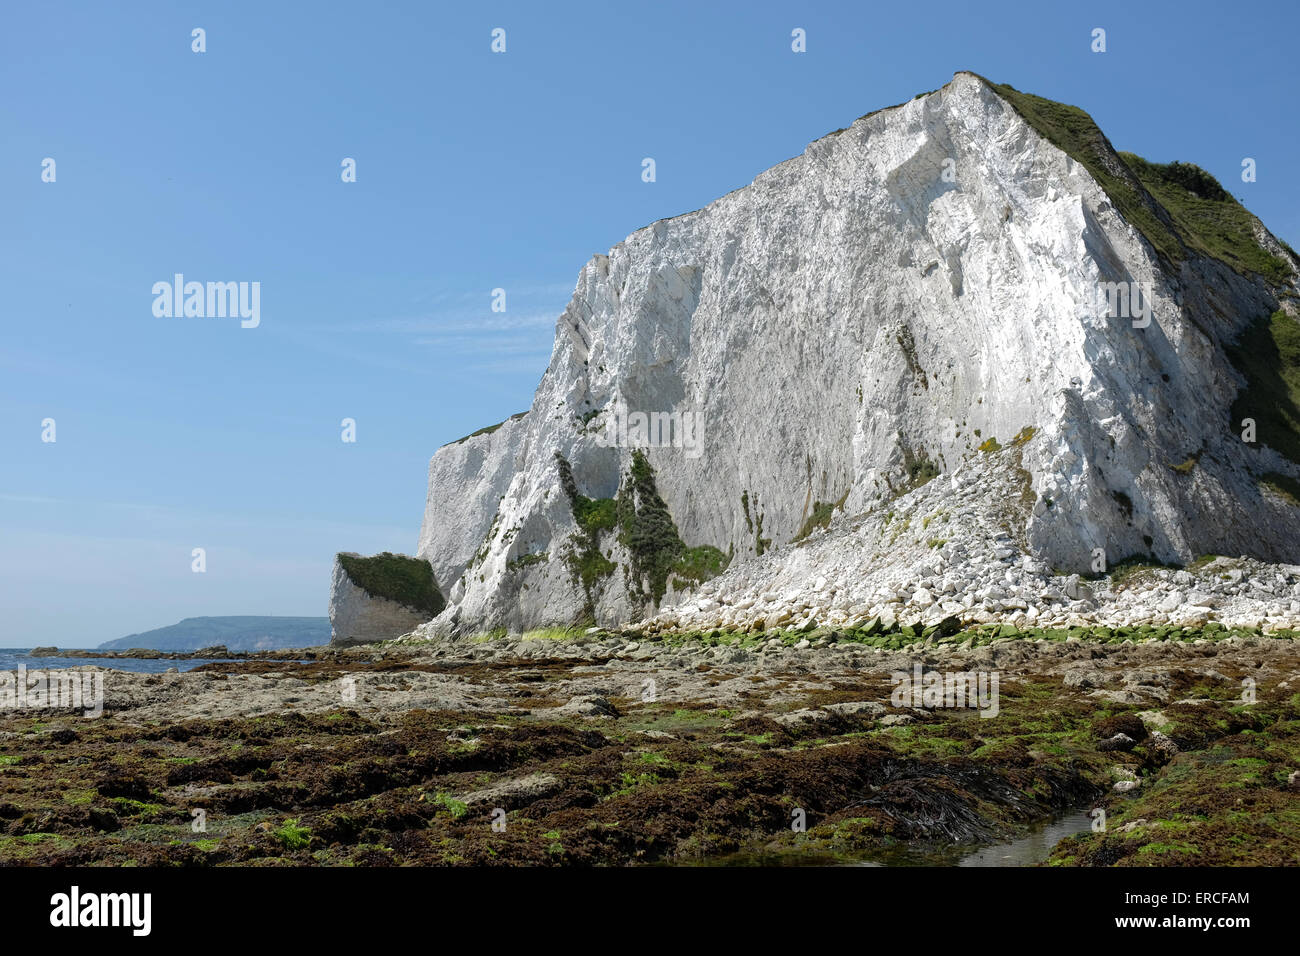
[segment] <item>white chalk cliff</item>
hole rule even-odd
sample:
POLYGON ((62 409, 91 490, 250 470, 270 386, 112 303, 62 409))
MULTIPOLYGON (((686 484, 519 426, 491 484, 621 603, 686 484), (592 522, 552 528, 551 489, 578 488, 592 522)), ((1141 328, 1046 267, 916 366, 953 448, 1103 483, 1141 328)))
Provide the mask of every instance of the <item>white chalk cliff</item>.
POLYGON ((1025 118, 1005 92, 971 73, 961 73, 940 90, 862 118, 702 209, 647 226, 586 264, 557 327, 552 358, 527 414, 439 450, 432 460, 419 555, 429 560, 449 605, 419 636, 576 623, 625 624, 678 605, 658 619, 693 626, 845 618, 911 607, 927 615, 1025 613, 1024 602, 997 603, 1024 574, 1071 582, 1056 598, 1072 616, 1103 612, 1066 576, 1139 555, 1181 565, 1203 554, 1246 555, 1269 562, 1300 562, 1300 509, 1275 483, 1300 477, 1300 466, 1260 439, 1245 443, 1233 408, 1246 381, 1231 360, 1232 346, 1251 324, 1280 310, 1294 317, 1295 259, 1251 217, 1256 243, 1284 267, 1280 278, 1233 267, 1190 244, 1169 257, 1148 240, 1152 227, 1182 236, 1103 137, 1093 144, 1097 161, 1144 203, 1155 227, 1130 221, 1096 177, 1025 118), (699 447, 646 447, 653 483, 631 479, 634 449, 602 440, 616 410, 699 415, 699 447), (1152 309, 1149 326, 1109 314, 1098 294, 1107 282, 1139 283, 1152 309), (730 562, 694 599, 695 574, 672 571, 682 547, 730 562))
POLYGON ((361 644, 393 639, 410 631, 426 621, 434 610, 441 607, 441 602, 436 601, 426 610, 382 594, 370 593, 363 584, 353 580, 345 563, 348 558, 363 565, 367 559, 353 552, 336 555, 332 572, 329 616, 331 627, 331 645, 361 644))

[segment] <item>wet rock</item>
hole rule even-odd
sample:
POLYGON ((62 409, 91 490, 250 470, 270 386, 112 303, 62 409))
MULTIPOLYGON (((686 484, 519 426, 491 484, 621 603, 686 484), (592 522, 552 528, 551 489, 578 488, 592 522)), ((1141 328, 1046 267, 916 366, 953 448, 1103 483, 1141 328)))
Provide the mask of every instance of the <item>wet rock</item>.
POLYGON ((1125 688, 1117 690, 1094 690, 1087 696, 1111 703, 1129 706, 1149 704, 1155 699, 1161 702, 1166 698, 1156 694, 1150 693, 1148 688, 1125 688))
POLYGON ((1156 710, 1139 711, 1135 716, 1139 718, 1148 730, 1161 730, 1167 728, 1172 725, 1172 721, 1162 711, 1156 710))
POLYGON ((1098 722, 1093 732, 1097 738, 1103 740, 1119 735, 1126 736, 1135 742, 1143 740, 1148 736, 1148 731, 1140 716, 1135 714, 1119 714, 1098 722))
POLYGON ((829 704, 824 709, 830 712, 847 716, 865 714, 875 717, 884 714, 886 709, 883 704, 871 701, 854 701, 829 704))
POLYGON ((1070 668, 1063 674, 1063 683, 1068 687, 1083 689, 1095 688, 1103 685, 1107 680, 1105 672, 1094 664, 1082 664, 1070 668))
POLYGON ((569 716, 576 715, 586 717, 614 717, 619 715, 616 709, 606 698, 596 695, 586 695, 572 698, 569 702, 555 709, 554 713, 569 716))
POLYGON ((1123 733, 1116 733, 1115 735, 1103 741, 1097 745, 1097 749, 1104 752, 1117 751, 1130 751, 1136 746, 1136 742, 1130 737, 1123 733))
POLYGON ((819 724, 828 721, 831 715, 825 710, 815 709, 801 709, 786 714, 778 715, 772 719, 777 723, 788 728, 819 724))
POLYGON ((1148 752, 1161 764, 1166 763, 1178 755, 1180 749, 1173 739, 1159 731, 1153 731, 1145 745, 1148 752))
POLYGON ((480 806, 501 807, 508 810, 528 804, 558 792, 562 784, 554 775, 547 773, 534 773, 518 779, 502 781, 465 795, 459 799, 471 808, 480 806))
POLYGON ((109 810, 102 808, 91 808, 88 813, 88 823, 96 830, 102 832, 116 832, 122 827, 116 814, 109 810))
POLYGON ((914 723, 918 720, 914 715, 905 713, 893 713, 882 717, 879 722, 882 727, 903 726, 909 724, 914 723))

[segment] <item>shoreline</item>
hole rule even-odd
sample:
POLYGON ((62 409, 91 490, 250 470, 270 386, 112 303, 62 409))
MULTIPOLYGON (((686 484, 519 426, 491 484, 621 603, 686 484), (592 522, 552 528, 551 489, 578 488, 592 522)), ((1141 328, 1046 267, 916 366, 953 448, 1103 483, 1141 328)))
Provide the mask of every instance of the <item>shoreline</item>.
POLYGON ((1050 851, 1049 865, 1262 865, 1300 861, 1300 826, 1292 811, 1300 787, 1300 641, 1199 630, 1160 637, 993 635, 986 630, 943 635, 716 634, 647 642, 603 631, 340 648, 306 663, 266 659, 213 661, 182 673, 109 672, 102 719, 81 719, 50 710, 0 711, 0 862, 36 864, 329 865, 677 864, 772 858, 861 862, 905 852, 945 854, 1016 839, 1039 824, 1084 805, 1107 813, 1107 830, 1065 838, 1050 851), (997 675, 997 713, 938 700, 896 704, 898 676, 918 673, 997 675))

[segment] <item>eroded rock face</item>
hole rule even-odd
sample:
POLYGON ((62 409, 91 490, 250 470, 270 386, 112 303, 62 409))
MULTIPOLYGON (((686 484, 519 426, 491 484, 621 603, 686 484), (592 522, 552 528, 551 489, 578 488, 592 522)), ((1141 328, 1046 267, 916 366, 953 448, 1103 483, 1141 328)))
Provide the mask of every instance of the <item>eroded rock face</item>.
MULTIPOLYGON (((963 555, 971 550, 996 563, 1081 573, 1140 553, 1174 563, 1213 553, 1300 562, 1300 510, 1257 484, 1260 471, 1299 475, 1297 467, 1268 448, 1245 447, 1228 414, 1242 381, 1225 352, 1247 324, 1279 308, 1276 288, 1212 259, 1190 257, 1175 268, 1160 258, 1083 166, 1052 145, 983 79, 962 72, 941 90, 866 116, 702 209, 648 226, 585 266, 557 329, 553 356, 528 413, 491 432, 443 448, 433 457, 420 549, 450 592, 450 604, 420 635, 594 621, 605 626, 637 619, 656 610, 637 568, 637 542, 618 511, 612 526, 585 509, 628 488, 633 450, 620 436, 631 412, 697 415, 695 443, 645 448, 657 490, 685 547, 709 546, 730 557, 730 570, 709 592, 757 605, 777 583, 828 577, 844 611, 873 604, 885 567, 903 590, 912 566, 941 557, 951 576, 996 596, 1001 567, 963 573, 963 555), (909 528, 902 557, 883 517, 935 473, 944 481, 981 456, 983 464, 959 479, 963 518, 933 535, 909 528), (1106 282, 1140 282, 1153 310, 1148 327, 1108 315, 1098 296, 1106 282), (867 514, 873 531, 830 546, 801 540, 818 526, 867 514), (989 466, 1000 470, 983 489, 968 484, 989 466), (571 470, 577 498, 560 481, 565 463, 571 470)), ((664 607, 685 601, 690 582, 670 574, 664 607)), ((947 597, 927 591, 921 604, 939 609, 947 597)), ((1062 583, 1078 598, 1078 578, 1062 583)))
POLYGON ((416 555, 430 560, 437 581, 448 587, 457 582, 467 566, 484 544, 484 537, 496 516, 498 507, 512 480, 521 468, 523 439, 528 435, 525 413, 507 420, 495 429, 474 435, 442 447, 430 462, 428 476, 428 497, 416 555))
POLYGON ((431 612, 384 597, 372 595, 352 581, 339 558, 336 557, 333 569, 329 610, 332 631, 331 645, 345 645, 388 640, 411 631, 429 619, 431 612))

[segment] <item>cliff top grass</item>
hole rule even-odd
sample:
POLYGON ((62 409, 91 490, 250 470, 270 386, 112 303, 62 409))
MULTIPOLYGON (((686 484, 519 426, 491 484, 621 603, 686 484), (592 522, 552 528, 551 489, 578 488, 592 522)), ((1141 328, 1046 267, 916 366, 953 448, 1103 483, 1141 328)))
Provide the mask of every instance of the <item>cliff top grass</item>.
POLYGON ((1138 178, 1151 196, 1156 199, 1172 218, 1182 239, 1192 250, 1225 263, 1240 273, 1257 273, 1273 283, 1285 282, 1292 272, 1291 265, 1266 250, 1255 238, 1255 218, 1226 191, 1213 176, 1193 164, 1174 161, 1167 164, 1152 163, 1132 153, 1122 151, 1121 157, 1138 178))
POLYGON ((487 426, 462 437, 443 446, 460 444, 472 438, 490 434, 501 428, 506 422, 517 420, 527 414, 527 410, 513 415, 506 419, 493 425, 487 426))
POLYGON ((1257 274, 1274 283, 1284 282, 1293 271, 1291 264, 1271 254, 1255 239, 1255 218, 1208 173, 1189 163, 1154 164, 1132 153, 1116 153, 1102 131, 1083 109, 1019 91, 1007 84, 985 82, 1017 111, 1035 130, 1084 167, 1098 181, 1123 217, 1135 226, 1166 262, 1176 265, 1193 253, 1219 260, 1242 274, 1257 274))
POLYGON ((385 552, 369 557, 340 554, 339 561, 352 582, 372 596, 389 599, 434 615, 440 613, 445 605, 445 600, 438 590, 431 566, 427 560, 385 552))

